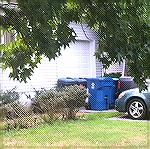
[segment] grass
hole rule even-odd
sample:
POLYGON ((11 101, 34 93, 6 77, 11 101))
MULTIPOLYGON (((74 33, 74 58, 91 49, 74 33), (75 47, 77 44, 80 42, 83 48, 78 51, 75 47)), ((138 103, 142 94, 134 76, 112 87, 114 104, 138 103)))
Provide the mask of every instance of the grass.
POLYGON ((39 149, 46 148, 59 148, 57 147, 66 148, 95 148, 103 147, 110 148, 135 148, 144 148, 148 147, 150 140, 148 140, 150 135, 150 122, 133 121, 115 120, 108 120, 107 118, 115 116, 120 114, 117 112, 111 112, 109 113, 103 112, 99 113, 80 115, 80 119, 76 120, 67 121, 67 122, 58 121, 51 125, 45 124, 35 127, 36 128, 23 129, 16 131, 5 132, 3 135, 3 148, 9 148, 13 149, 18 148, 41 148, 39 149))

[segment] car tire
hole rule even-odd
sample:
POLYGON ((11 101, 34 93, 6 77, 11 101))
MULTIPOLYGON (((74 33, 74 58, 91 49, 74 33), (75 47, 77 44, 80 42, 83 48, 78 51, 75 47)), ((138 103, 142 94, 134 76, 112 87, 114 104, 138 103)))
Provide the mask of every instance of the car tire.
POLYGON ((146 105, 145 104, 141 99, 135 98, 136 99, 132 99, 128 104, 127 109, 128 114, 130 118, 139 120, 144 119, 146 118, 147 112, 146 105))

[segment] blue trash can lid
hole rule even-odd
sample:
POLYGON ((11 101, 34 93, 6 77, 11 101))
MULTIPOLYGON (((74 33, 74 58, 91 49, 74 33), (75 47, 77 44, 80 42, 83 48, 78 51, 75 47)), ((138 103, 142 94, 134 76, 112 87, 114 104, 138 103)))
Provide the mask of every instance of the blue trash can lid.
POLYGON ((114 80, 110 77, 99 77, 95 78, 84 78, 88 81, 112 81, 114 80))
POLYGON ((84 78, 88 81, 99 81, 99 78, 84 78))
POLYGON ((99 80, 102 81, 112 81, 114 80, 110 77, 100 77, 99 80))
POLYGON ((80 82, 87 82, 87 80, 83 78, 73 78, 75 81, 80 82))

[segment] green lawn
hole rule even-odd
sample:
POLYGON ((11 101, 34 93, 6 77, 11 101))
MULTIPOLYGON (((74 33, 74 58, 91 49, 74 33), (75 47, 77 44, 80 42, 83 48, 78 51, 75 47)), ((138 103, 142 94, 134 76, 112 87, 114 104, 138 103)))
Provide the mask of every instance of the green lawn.
POLYGON ((56 148, 60 147, 67 148, 78 148, 76 147, 85 148, 97 148, 101 147, 114 148, 118 147, 119 148, 129 148, 133 147, 138 148, 147 148, 150 141, 149 137, 150 133, 150 122, 133 121, 117 120, 109 120, 106 118, 120 114, 116 112, 106 113, 101 113, 88 114, 81 117, 83 118, 73 121, 73 120, 66 122, 56 122, 52 125, 44 124, 34 128, 22 129, 18 131, 12 131, 3 133, 3 148, 9 148, 13 149, 18 148, 40 148, 40 149, 48 147, 49 148, 56 148))

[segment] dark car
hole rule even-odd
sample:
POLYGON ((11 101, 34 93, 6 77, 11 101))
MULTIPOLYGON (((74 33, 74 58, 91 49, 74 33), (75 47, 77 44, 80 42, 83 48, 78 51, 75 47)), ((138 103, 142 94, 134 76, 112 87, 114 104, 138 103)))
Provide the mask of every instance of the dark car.
POLYGON ((127 90, 121 93, 117 99, 116 98, 115 105, 115 109, 120 112, 127 112, 130 118, 135 119, 144 119, 148 116, 150 116, 150 83, 148 86, 148 90, 146 90, 141 92, 140 93, 138 88, 127 90))

